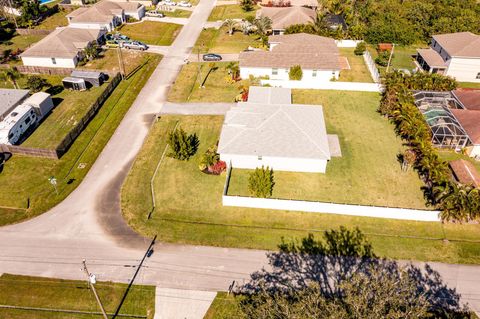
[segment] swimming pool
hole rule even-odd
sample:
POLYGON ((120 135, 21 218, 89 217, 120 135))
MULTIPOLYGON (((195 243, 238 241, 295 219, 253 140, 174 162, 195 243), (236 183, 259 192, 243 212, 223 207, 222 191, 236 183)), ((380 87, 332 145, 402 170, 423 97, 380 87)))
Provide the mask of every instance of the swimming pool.
POLYGON ((40 0, 39 3, 40 1, 40 5, 46 4, 52 2, 56 0, 40 0))

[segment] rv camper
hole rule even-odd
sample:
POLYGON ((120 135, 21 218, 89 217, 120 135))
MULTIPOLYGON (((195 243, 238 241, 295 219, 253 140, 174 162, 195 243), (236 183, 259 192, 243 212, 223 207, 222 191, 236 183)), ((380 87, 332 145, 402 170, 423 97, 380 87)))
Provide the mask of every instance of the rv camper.
POLYGON ((62 81, 64 88, 67 89, 78 91, 81 91, 86 90, 86 84, 84 80, 79 78, 67 77, 62 80, 62 81))
POLYGON ((53 109, 54 105, 51 97, 50 94, 43 92, 37 92, 30 96, 24 103, 29 105, 33 108, 37 115, 37 118, 40 120, 44 117, 53 109))
POLYGON ((26 104, 22 104, 14 109, 0 124, 0 144, 8 144, 12 145, 18 142, 23 134, 30 128, 37 123, 37 116, 32 106, 26 104))

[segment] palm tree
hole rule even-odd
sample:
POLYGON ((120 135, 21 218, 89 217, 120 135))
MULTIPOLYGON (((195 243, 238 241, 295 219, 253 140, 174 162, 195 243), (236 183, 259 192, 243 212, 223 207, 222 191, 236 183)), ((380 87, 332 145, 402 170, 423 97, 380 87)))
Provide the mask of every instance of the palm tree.
POLYGON ((236 26, 237 26, 237 22, 232 19, 228 19, 224 21, 223 26, 226 26, 228 28, 228 32, 230 36, 232 36, 236 26))
POLYGON ((272 21, 269 17, 265 16, 261 16, 260 18, 255 19, 253 24, 254 24, 257 30, 256 32, 260 35, 262 36, 266 36, 269 30, 271 30, 272 26, 272 21))
POLYGON ((237 62, 233 62, 233 61, 229 63, 227 63, 229 64, 225 67, 229 75, 230 73, 232 80, 236 80, 238 78, 239 72, 239 66, 237 62))
POLYGON ((19 87, 17 83, 17 80, 21 77, 21 73, 17 70, 18 69, 14 67, 2 71, 0 74, 0 79, 2 79, 4 81, 8 81, 12 83, 15 89, 18 89, 19 87))
POLYGON ((86 58, 90 61, 98 57, 98 48, 96 44, 92 44, 94 45, 90 45, 85 48, 84 51, 86 58))

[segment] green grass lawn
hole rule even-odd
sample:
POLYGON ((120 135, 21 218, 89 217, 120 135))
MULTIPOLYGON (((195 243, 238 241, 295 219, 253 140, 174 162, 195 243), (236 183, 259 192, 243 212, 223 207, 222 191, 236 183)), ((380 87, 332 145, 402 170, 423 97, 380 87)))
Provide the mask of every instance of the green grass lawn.
MULTIPOLYGON (((120 72, 118 53, 117 49, 108 49, 103 51, 99 57, 79 67, 83 69, 90 69, 103 70, 109 72, 113 74, 120 72)), ((123 63, 125 67, 125 71, 127 75, 136 69, 146 61, 157 55, 135 50, 126 50, 122 49, 122 55, 123 63)))
POLYGON ((134 40, 140 41, 147 44, 165 46, 171 45, 180 31, 182 26, 178 24, 150 21, 144 21, 144 22, 132 24, 125 24, 119 28, 120 32, 134 40))
POLYGON ((66 15, 71 12, 60 7, 58 12, 48 17, 44 20, 38 25, 34 27, 34 29, 53 30, 58 27, 66 26, 68 25, 68 21, 66 17, 66 15))
MULTIPOLYGON (((105 83, 100 87, 93 87, 86 91, 80 92, 67 90, 63 90, 59 93, 52 96, 55 107, 45 120, 41 124, 22 144, 22 146, 49 149, 55 149, 59 144, 87 113, 92 105, 105 89, 109 83, 105 83)), ((62 76, 50 76, 49 81, 50 85, 62 87, 62 76)))
POLYGON ((61 201, 77 187, 93 164, 105 145, 132 104, 160 60, 161 56, 153 55, 150 62, 127 80, 120 83, 101 108, 98 113, 72 145, 68 152, 59 160, 55 160, 14 155, 5 165, 0 175, 0 207, 23 209, 30 203, 30 207, 24 214, 13 209, 7 210, 0 210, 0 225, 15 222, 41 214, 61 201), (59 194, 57 196, 48 181, 49 176, 57 177, 59 194), (79 167, 80 162, 84 164, 84 168, 79 167))
MULTIPOLYGON (((190 244, 263 249, 275 249, 283 237, 287 240, 302 238, 309 233, 320 232, 343 225, 350 227, 359 227, 367 236, 380 256, 402 259, 429 260, 457 263, 480 263, 480 225, 461 225, 393 220, 322 214, 229 207, 222 207, 221 200, 225 175, 218 176, 206 175, 197 168, 202 153, 217 142, 223 120, 222 116, 165 116, 154 125, 123 186, 121 201, 123 214, 130 225, 139 232, 150 237, 157 233, 159 241, 190 244), (188 161, 182 162, 169 157, 164 158, 154 181, 156 207, 148 221, 147 217, 152 208, 150 180, 165 148, 167 135, 177 124, 187 132, 197 134, 200 140, 198 153, 188 161)), ((395 197, 386 193, 403 192, 413 202, 421 201, 420 182, 410 173, 406 173, 388 185, 378 178, 379 185, 383 185, 387 189, 374 188, 377 192, 382 191, 382 196, 395 197), (411 178, 417 190, 404 182, 411 178)), ((395 149, 401 149, 400 142, 393 137, 393 129, 386 121, 377 115, 376 122, 385 121, 385 124, 374 123, 369 125, 375 130, 384 125, 390 129, 382 139, 390 138, 390 142, 398 146, 388 146, 385 151, 392 156, 384 167, 390 165, 393 170, 400 170, 395 163, 395 149)), ((316 91, 311 94, 328 96, 338 104, 338 93, 316 91)), ((356 147, 352 141, 345 142, 349 137, 341 136, 344 146, 356 147)), ((357 151, 344 150, 344 156, 353 156, 357 151)), ((353 100, 363 101, 352 93, 347 93, 353 100)), ((375 148, 367 145, 369 153, 375 148)), ((359 109, 364 106, 368 111, 368 106, 358 105, 359 109)), ((371 171, 377 168, 366 168, 371 171)), ((387 171, 382 173, 391 176, 387 171)))
MULTIPOLYGON (((3 274, 0 278, 0 304, 29 307, 96 312, 100 310, 93 294, 86 281, 64 280, 39 277, 22 276, 3 274)), ((119 313, 127 315, 140 315, 152 319, 155 311, 155 286, 134 285, 130 290, 119 313)), ((107 313, 115 313, 118 306, 127 288, 127 284, 107 282, 96 282, 95 287, 107 313)), ((19 319, 27 318, 44 319, 66 319, 100 318, 102 315, 86 315, 25 310, 0 309, 0 318, 19 319)), ((127 316, 121 318, 133 318, 127 316)))
POLYGON ((229 76, 225 68, 228 62, 215 63, 216 69, 209 73, 210 67, 210 63, 190 63, 183 66, 181 71, 174 84, 170 90, 168 96, 168 100, 172 102, 234 102, 235 97, 240 93, 239 87, 243 85, 251 85, 250 80, 243 80, 239 82, 233 83, 228 82, 229 76), (204 88, 200 88, 200 85, 205 79, 204 88), (198 71, 199 64, 201 69, 201 76, 199 76, 198 71))
MULTIPOLYGON (((394 53, 392 60, 391 65, 394 69, 407 69, 411 71, 416 68, 412 55, 416 53, 417 48, 421 48, 427 46, 424 44, 417 44, 419 45, 403 46, 395 46, 394 53)), ((378 55, 378 53, 375 46, 370 45, 366 47, 374 60, 378 55)), ((376 65, 382 75, 385 71, 387 67, 382 67, 378 65, 376 65)))
POLYGON ((178 9, 178 8, 174 10, 176 11, 171 12, 169 11, 161 11, 166 17, 183 18, 188 18, 191 16, 192 12, 193 11, 178 9))
POLYGON ((459 88, 467 88, 480 89, 480 83, 468 82, 459 82, 458 85, 459 88))
POLYGON ((347 58, 350 68, 349 70, 341 70, 340 73, 339 81, 354 82, 373 82, 371 75, 365 63, 362 55, 358 56, 354 54, 354 48, 340 48, 340 52, 341 56, 347 58))
POLYGON ((212 11, 207 21, 216 21, 221 20, 223 21, 227 19, 245 19, 250 16, 255 17, 256 13, 255 9, 249 12, 244 12, 240 5, 235 4, 231 5, 225 5, 215 6, 212 11))
POLYGON ((213 301, 203 319, 223 319, 238 318, 240 317, 239 300, 240 296, 236 298, 232 294, 230 295, 224 292, 218 292, 217 295, 213 301))
POLYGON ((196 53, 199 51, 202 53, 212 52, 210 53, 239 53, 249 47, 261 47, 261 43, 259 39, 258 35, 245 35, 241 32, 237 31, 230 36, 226 27, 222 27, 217 30, 213 28, 204 29, 201 33, 191 53, 196 53))
POLYGON ((19 49, 23 51, 33 44, 37 42, 42 39, 45 35, 27 35, 23 36, 21 35, 17 35, 12 38, 11 39, 6 41, 0 42, 0 52, 7 50, 15 51, 19 49))

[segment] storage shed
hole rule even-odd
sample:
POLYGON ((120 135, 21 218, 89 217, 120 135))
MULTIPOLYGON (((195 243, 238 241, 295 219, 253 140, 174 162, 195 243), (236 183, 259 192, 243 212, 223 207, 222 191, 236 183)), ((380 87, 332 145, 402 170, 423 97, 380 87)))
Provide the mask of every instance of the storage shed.
POLYGON ((77 70, 73 70, 70 76, 74 78, 78 78, 82 79, 87 83, 95 87, 97 87, 103 84, 105 78, 105 74, 101 72, 91 71, 77 70))
POLYGON ((80 91, 86 90, 86 85, 85 80, 80 78, 67 77, 62 80, 62 83, 64 87, 64 88, 73 90, 80 91))

